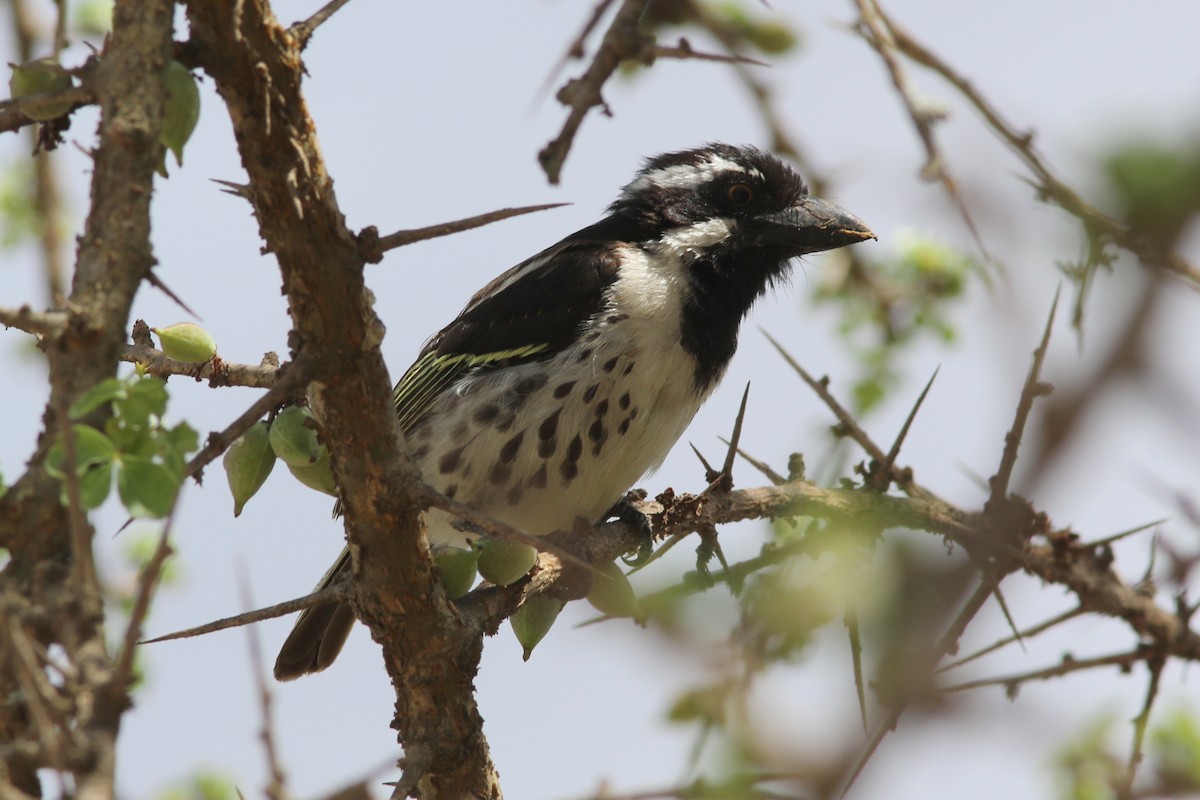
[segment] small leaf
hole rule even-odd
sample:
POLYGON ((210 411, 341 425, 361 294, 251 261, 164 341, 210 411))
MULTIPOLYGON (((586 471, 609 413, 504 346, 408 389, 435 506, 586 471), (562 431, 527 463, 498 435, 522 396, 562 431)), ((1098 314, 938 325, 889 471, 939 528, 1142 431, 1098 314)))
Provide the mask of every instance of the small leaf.
POLYGON ((323 457, 328 457, 328 452, 319 442, 317 432, 313 425, 311 412, 303 406, 290 406, 279 412, 271 424, 269 436, 271 446, 277 456, 290 466, 306 467, 315 464, 323 457))
MULTIPOLYGON (((84 509, 93 509, 102 505, 110 493, 112 482, 112 461, 94 463, 79 475, 80 501, 84 509)), ((61 497, 65 506, 69 500, 66 482, 64 480, 61 497)))
MULTIPOLYGON (((110 462, 115 454, 116 450, 111 440, 96 428, 76 423, 72 428, 74 434, 77 474, 82 475, 92 466, 110 462)), ((65 447, 60 437, 48 454, 46 465, 47 472, 55 478, 65 478, 66 464, 66 454, 65 447)))
POLYGON ((122 502, 132 516, 142 518, 162 518, 170 513, 181 484, 178 478, 165 466, 140 456, 127 455, 120 460, 117 471, 118 492, 122 502))
POLYGON ((268 441, 267 424, 261 420, 252 426, 228 448, 223 459, 228 484, 234 499, 234 517, 239 516, 246 502, 257 493, 273 469, 276 457, 268 441))
POLYGON ((435 552, 434 560, 443 589, 449 599, 456 599, 466 594, 473 587, 477 575, 478 549, 474 548, 463 549, 448 547, 435 552))
POLYGON ((563 601, 549 596, 540 595, 527 600, 510 617, 511 626, 523 648, 523 660, 528 660, 534 648, 547 634, 564 606, 563 601))
POLYGON ((194 323, 184 322, 175 324, 162 328, 150 328, 154 333, 158 335, 163 353, 169 358, 186 363, 202 364, 211 360, 216 354, 217 350, 215 340, 205 329, 194 323))
POLYGON ((613 617, 639 617, 640 613, 638 601, 628 578, 615 561, 596 567, 599 574, 594 577, 593 584, 587 596, 588 602, 600 612, 613 617))
POLYGON ((125 381, 114 377, 105 379, 88 390, 70 407, 68 414, 72 420, 78 420, 105 404, 125 395, 127 385, 125 381))
POLYGON ((165 414, 168 398, 165 382, 157 377, 147 376, 133 381, 129 386, 125 397, 114 402, 114 411, 125 424, 140 428, 148 427, 150 417, 161 417, 165 414))
POLYGON ((537 550, 528 544, 506 539, 494 538, 486 540, 482 545, 478 563, 478 571, 481 576, 496 586, 508 586, 525 576, 537 561, 537 550))
POLYGON ((25 62, 19 65, 11 65, 12 71, 9 83, 11 95, 14 99, 23 98, 37 98, 21 105, 23 113, 30 118, 39 121, 49 121, 61 116, 71 109, 72 102, 53 99, 53 95, 73 87, 71 77, 61 65, 52 57, 44 57, 25 62))
POLYGON ((331 470, 329 454, 326 450, 324 456, 315 463, 310 465, 299 466, 288 464, 289 471, 302 483, 308 487, 337 498, 337 487, 331 470))
MULTIPOLYGON (((174 60, 168 64, 166 76, 167 97, 164 109, 164 116, 160 139, 163 145, 174 154, 178 165, 182 166, 183 149, 193 132, 200 114, 200 96, 195 79, 185 66, 174 60)), ((166 178, 165 155, 159 171, 166 178)))

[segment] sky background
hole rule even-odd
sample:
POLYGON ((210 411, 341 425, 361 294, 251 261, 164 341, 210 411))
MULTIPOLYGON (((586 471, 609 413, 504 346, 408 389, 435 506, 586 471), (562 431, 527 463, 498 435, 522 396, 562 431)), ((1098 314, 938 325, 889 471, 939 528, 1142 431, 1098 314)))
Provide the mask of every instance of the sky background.
MULTIPOLYGON (((708 141, 768 144, 763 123, 726 66, 667 61, 604 92, 614 117, 588 116, 556 188, 546 184, 535 154, 559 129, 565 111, 539 89, 590 11, 590 4, 526 0, 497 3, 372 3, 357 0, 319 29, 305 53, 307 99, 349 228, 409 229, 514 205, 570 201, 567 207, 392 251, 366 275, 389 333, 382 346, 395 377, 477 288, 502 270, 598 217, 646 156, 708 141)), ((1186 143, 1200 130, 1200 4, 1185 1, 1025 0, 986 4, 895 0, 885 5, 899 22, 968 77, 1016 124, 1036 129, 1040 150, 1067 181, 1089 194, 1102 186, 1095 159, 1130 138, 1186 143)), ((527 663, 507 628, 487 643, 477 686, 486 731, 508 798, 585 798, 605 781, 624 792, 670 785, 683 777, 694 733, 664 721, 678 692, 711 678, 720 661, 722 625, 713 623, 709 646, 669 641, 623 621, 574 630, 591 608, 574 603, 527 663)), ((890 441, 919 390, 937 366, 940 374, 902 456, 923 483, 951 501, 977 508, 984 498, 974 476, 994 472, 1028 361, 1059 281, 1055 263, 1081 257, 1081 242, 1065 213, 1032 203, 1018 164, 938 82, 912 70, 919 91, 951 115, 938 130, 948 162, 1008 278, 988 292, 978 285, 955 315, 961 335, 952 346, 926 341, 903 359, 909 374, 892 404, 866 421, 877 440, 890 441)), ((880 240, 863 246, 866 258, 886 258, 907 230, 971 248, 971 238, 939 187, 919 180, 922 151, 878 57, 844 28, 855 12, 848 2, 772 3, 805 37, 800 53, 760 72, 775 89, 786 126, 833 184, 829 197, 869 222, 880 240)), ((972 695, 954 716, 904 719, 850 793, 850 797, 1052 797, 1048 753, 1103 713, 1123 722, 1137 713, 1145 680, 1118 680, 1113 670, 1027 688, 1010 704, 999 689, 972 695)), ((1200 427, 1185 413, 1200 397, 1193 352, 1200 339, 1200 296, 1177 286, 1154 319, 1154 343, 1172 371, 1175 410, 1152 403, 1144 387, 1125 385, 1097 409, 1050 479, 1022 488, 1060 524, 1096 538, 1176 513, 1163 485, 1195 497, 1200 485, 1200 427)), ((201 121, 179 169, 157 184, 153 235, 159 276, 198 313, 227 361, 256 363, 267 350, 285 355, 289 323, 274 260, 263 256, 250 208, 211 180, 244 181, 225 110, 205 80, 201 121)), ((343 545, 327 498, 302 488, 280 467, 236 521, 222 472, 214 466, 202 487, 188 486, 174 535, 182 578, 159 597, 146 627, 153 636, 240 612, 239 576, 246 576, 259 606, 305 594, 343 545)), ((220 770, 253 797, 266 781, 245 632, 149 646, 143 656, 148 681, 122 731, 119 783, 125 797, 148 797, 198 769, 220 770)), ((756 326, 782 341, 806 368, 845 394, 858 374, 830 311, 813 309, 807 295, 823 278, 821 255, 798 267, 792 286, 759 303, 726 380, 684 438, 717 458, 747 381, 753 381, 744 448, 782 470, 793 450, 816 462, 828 448, 826 409, 783 365, 756 326)), ((395 759, 391 690, 375 647, 359 625, 334 668, 275 690, 276 736, 294 795, 314 798, 395 759)), ((817 641, 803 664, 764 675, 752 708, 778 751, 817 759, 858 727, 845 635, 835 627, 817 641)), ((15 480, 32 450, 44 399, 41 364, 27 355, 23 333, 0 330, 5 424, 0 425, 0 474, 15 480)), ((1095 287, 1087 338, 1078 341, 1060 313, 1046 378, 1066 386, 1087 375, 1104 351, 1107 314, 1121 314, 1138 283, 1125 261, 1095 287)), ((1129 646, 1122 626, 1091 618, 1050 643, 1037 640, 982 665, 973 675, 1004 674, 1129 646)), ((215 390, 173 378, 171 413, 204 433, 224 427, 258 395, 247 389, 215 390)), ((0 304, 45 303, 34 253, 18 249, 1 255, 0 304)), ((1068 606, 1061 592, 1014 577, 1004 588, 1019 625, 1033 624, 1068 606)), ((107 506, 96 515, 101 563, 114 583, 133 581, 114 534, 124 515, 107 506)), ((704 476, 683 443, 644 487, 699 491, 704 476)), ((59 150, 75 222, 85 214, 88 164, 74 145, 59 150)), ((146 287, 133 311, 156 327, 187 319, 166 297, 146 287)), ((766 535, 765 523, 724 528, 721 540, 731 558, 755 553, 766 535)), ((1195 676, 1170 670, 1159 711, 1187 703, 1200 711, 1195 676)), ((1002 618, 990 607, 968 637, 967 650, 1005 632, 1002 618)), ((258 626, 268 665, 292 622, 284 618, 258 626)), ((696 619, 729 622, 732 605, 715 595, 696 604, 696 619)), ((67 138, 85 147, 93 142, 95 114, 79 113, 67 138)), ((0 136, 0 163, 13 164, 27 153, 26 140, 0 136)), ((1120 551, 1131 578, 1144 568, 1145 539, 1120 551)), ((275 8, 285 23, 308 16, 319 3, 280 2, 275 8)), ((659 582, 690 567, 690 549, 659 574, 659 582)), ((1167 533, 1195 546, 1197 531, 1171 522, 1167 533)), ((1200 263, 1200 237, 1193 226, 1184 255, 1200 263)), ((749 468, 741 468, 740 485, 762 483, 749 468)))

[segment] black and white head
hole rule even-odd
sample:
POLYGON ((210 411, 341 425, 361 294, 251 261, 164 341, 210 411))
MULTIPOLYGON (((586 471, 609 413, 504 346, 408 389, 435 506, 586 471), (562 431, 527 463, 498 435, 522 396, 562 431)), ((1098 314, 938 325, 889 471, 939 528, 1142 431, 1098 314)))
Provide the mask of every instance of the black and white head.
POLYGON ((770 286, 788 274, 790 262, 797 257, 849 245, 875 236, 863 221, 833 204, 811 195, 803 179, 779 158, 752 147, 713 144, 651 158, 611 205, 609 223, 626 228, 623 238, 640 242, 653 255, 676 266, 686 282, 682 307, 684 344, 703 365, 712 365, 714 379, 735 350, 738 326, 754 302, 770 286))

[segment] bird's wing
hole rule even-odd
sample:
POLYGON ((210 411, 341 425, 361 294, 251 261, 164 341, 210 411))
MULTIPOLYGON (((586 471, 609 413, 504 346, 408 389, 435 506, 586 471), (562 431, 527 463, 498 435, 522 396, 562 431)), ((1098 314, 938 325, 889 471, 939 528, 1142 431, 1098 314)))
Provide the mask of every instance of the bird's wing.
POLYGON ((548 359, 571 344, 586 321, 603 308, 605 290, 617 277, 618 261, 613 242, 581 237, 582 231, 505 272, 474 296, 460 315, 426 344, 420 356, 398 381, 394 391, 394 400, 402 429, 408 432, 428 410, 436 398, 457 380, 480 370, 548 359))

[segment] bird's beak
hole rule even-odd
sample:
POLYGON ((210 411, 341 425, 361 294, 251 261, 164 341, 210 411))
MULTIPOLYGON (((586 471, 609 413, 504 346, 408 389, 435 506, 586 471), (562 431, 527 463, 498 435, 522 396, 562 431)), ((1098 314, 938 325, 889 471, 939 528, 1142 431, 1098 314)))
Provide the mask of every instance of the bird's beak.
POLYGON ((795 205, 783 211, 759 217, 756 226, 760 243, 790 251, 792 255, 801 255, 835 249, 876 237, 863 221, 838 206, 817 197, 805 196, 795 205))

